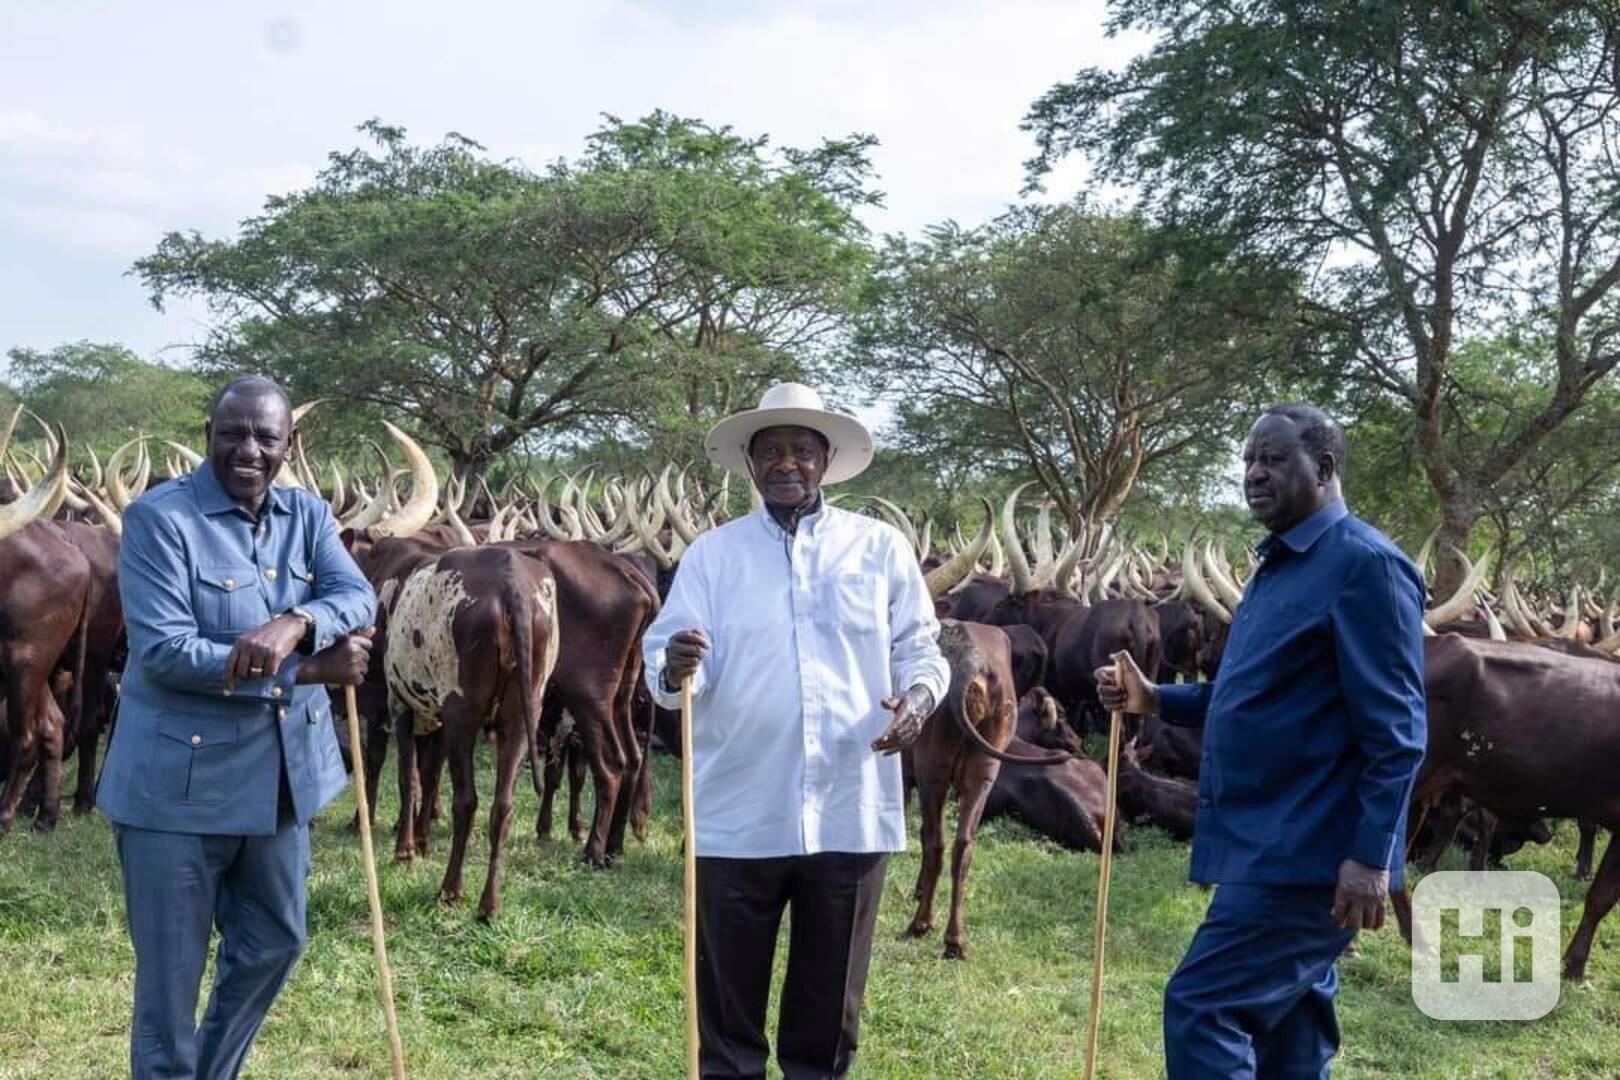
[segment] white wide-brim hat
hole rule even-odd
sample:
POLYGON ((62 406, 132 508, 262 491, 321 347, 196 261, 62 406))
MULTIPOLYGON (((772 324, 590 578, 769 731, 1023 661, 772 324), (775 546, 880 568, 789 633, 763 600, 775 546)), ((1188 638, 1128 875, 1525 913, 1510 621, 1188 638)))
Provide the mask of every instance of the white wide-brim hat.
POLYGON ((751 479, 747 446, 755 433, 767 428, 786 425, 806 427, 821 433, 829 442, 828 466, 822 480, 823 485, 849 480, 863 472, 871 463, 874 453, 873 438, 868 429, 855 418, 825 409, 819 394, 813 388, 797 383, 780 383, 769 388, 762 397, 758 408, 735 414, 721 421, 710 430, 705 443, 708 456, 713 463, 742 477, 751 479))

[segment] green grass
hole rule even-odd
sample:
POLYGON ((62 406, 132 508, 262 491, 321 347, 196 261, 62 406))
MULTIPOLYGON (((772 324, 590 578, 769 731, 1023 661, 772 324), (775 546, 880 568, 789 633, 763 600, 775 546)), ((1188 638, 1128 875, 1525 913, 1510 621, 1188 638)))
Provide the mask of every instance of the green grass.
MULTIPOLYGON (((411 868, 382 865, 382 891, 407 1057, 414 1077, 679 1077, 682 1038, 678 768, 660 758, 653 835, 608 872, 587 871, 566 839, 538 846, 532 835, 534 795, 524 790, 509 851, 502 916, 489 927, 472 918, 487 852, 482 807, 467 866, 469 901, 452 911, 434 902, 448 837, 441 826, 433 856, 411 868)), ((1062 851, 1008 822, 983 827, 968 889, 969 959, 959 964, 939 960, 940 939, 902 940, 918 861, 914 820, 909 851, 891 861, 865 1010, 858 1073, 878 1077, 1062 1077, 1079 1075, 1083 1058, 1097 859, 1062 851)), ((132 973, 114 855, 106 823, 94 819, 66 821, 51 837, 21 832, 0 842, 0 1079, 125 1076, 132 973)), ((1423 1017, 1409 1002, 1407 953, 1392 928, 1364 937, 1361 956, 1341 963, 1340 1015, 1346 1038, 1337 1077, 1583 1077, 1620 1075, 1620 923, 1599 934, 1586 985, 1566 985, 1558 1009, 1536 1023, 1439 1023, 1423 1017)), ((357 842, 343 831, 353 804, 342 799, 315 826, 309 949, 266 1023, 246 1072, 263 1078, 372 1077, 386 1075, 387 1051, 374 994, 366 903, 357 842)), ((1152 830, 1135 829, 1132 852, 1114 862, 1102 1046, 1103 1077, 1161 1076, 1160 994, 1204 910, 1205 894, 1184 882, 1187 848, 1152 830)), ((1555 844, 1522 852, 1510 863, 1552 876, 1565 896, 1565 939, 1577 921, 1584 889, 1571 878, 1574 827, 1562 823, 1555 844)), ((391 823, 395 808, 390 781, 380 817, 391 823)), ((377 844, 386 859, 392 841, 385 831, 377 844)), ((943 926, 948 882, 935 914, 943 926)))

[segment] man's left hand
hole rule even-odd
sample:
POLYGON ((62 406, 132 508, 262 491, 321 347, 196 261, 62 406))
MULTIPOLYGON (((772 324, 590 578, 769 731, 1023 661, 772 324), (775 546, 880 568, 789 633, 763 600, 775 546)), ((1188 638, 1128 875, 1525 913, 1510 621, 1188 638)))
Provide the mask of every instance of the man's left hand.
POLYGON ((886 729, 871 745, 871 749, 878 753, 891 754, 910 746, 920 736, 924 724, 935 707, 931 693, 925 686, 912 686, 903 697, 882 699, 881 705, 895 714, 886 729))
POLYGON ((264 678, 274 675, 289 655, 296 649, 306 632, 305 621, 293 615, 282 615, 238 637, 226 661, 223 679, 225 688, 233 689, 236 682, 264 678))
POLYGON ((1340 864, 1332 914, 1335 922, 1341 929, 1362 930, 1375 930, 1381 928, 1385 920, 1385 902, 1388 894, 1389 872, 1384 869, 1365 865, 1347 858, 1340 864))

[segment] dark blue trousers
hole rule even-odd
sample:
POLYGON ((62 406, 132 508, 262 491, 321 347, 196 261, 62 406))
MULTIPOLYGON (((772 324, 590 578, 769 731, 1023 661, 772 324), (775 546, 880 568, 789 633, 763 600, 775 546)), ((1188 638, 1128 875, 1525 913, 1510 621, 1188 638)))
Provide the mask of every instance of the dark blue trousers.
POLYGON ((1165 988, 1164 1037, 1168 1080, 1314 1080, 1329 1076, 1329 1062, 1339 1048, 1339 1031, 1334 1006, 1337 984, 1336 960, 1353 935, 1335 926, 1331 916, 1333 887, 1220 885, 1185 957, 1165 988))
POLYGON ((126 910, 136 963, 130 1066, 133 1080, 214 1080, 237 1077, 270 1005, 286 981, 305 944, 306 880, 310 865, 308 829, 284 814, 275 836, 247 837, 168 833, 117 826, 115 832, 124 881, 126 910), (196 1006, 213 926, 220 931, 211 999, 200 1026, 196 1022, 196 1006))

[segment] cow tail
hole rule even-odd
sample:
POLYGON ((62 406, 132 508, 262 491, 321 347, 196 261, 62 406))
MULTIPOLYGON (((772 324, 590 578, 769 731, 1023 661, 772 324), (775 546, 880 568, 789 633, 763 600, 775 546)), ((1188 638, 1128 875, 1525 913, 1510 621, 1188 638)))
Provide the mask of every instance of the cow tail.
MULTIPOLYGON (((521 711, 528 747, 532 782, 537 795, 543 794, 544 776, 539 750, 541 709, 537 699, 544 691, 554 668, 559 644, 557 602, 554 585, 538 599, 549 608, 546 649, 538 687, 536 683, 533 658, 534 608, 536 599, 525 595, 516 583, 508 582, 503 591, 502 601, 515 646, 517 679, 521 700, 521 711)), ((550 585, 552 580, 549 573, 544 581, 550 585)))
MULTIPOLYGON (((77 646, 73 660, 73 685, 68 704, 68 716, 72 718, 72 727, 70 731, 64 731, 62 753, 66 756, 69 747, 77 744, 86 721, 84 714, 84 687, 92 617, 99 604, 99 587, 93 573, 86 592, 84 606, 79 618, 77 632, 77 646)), ((90 720, 94 723, 99 717, 90 720)))

